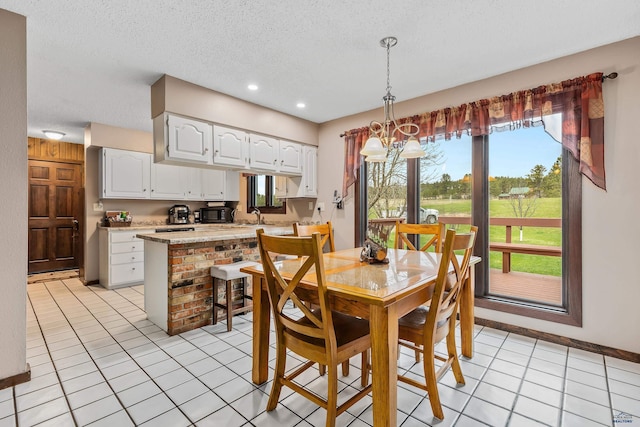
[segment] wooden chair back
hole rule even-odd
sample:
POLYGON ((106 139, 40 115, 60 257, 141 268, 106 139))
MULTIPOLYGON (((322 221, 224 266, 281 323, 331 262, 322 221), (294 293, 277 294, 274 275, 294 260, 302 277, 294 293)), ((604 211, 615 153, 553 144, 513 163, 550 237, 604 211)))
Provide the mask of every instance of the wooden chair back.
POLYGON ((328 243, 328 252, 335 252, 335 247, 333 231, 332 225, 329 220, 326 224, 308 225, 304 225, 297 223, 293 223, 294 236, 310 236, 314 233, 319 233, 321 236, 321 248, 324 250, 328 243))
MULTIPOLYGON (((297 352, 305 353, 309 348, 309 343, 320 340, 324 342, 329 350, 327 356, 321 359, 330 359, 332 350, 335 355, 336 342, 326 285, 325 275, 321 245, 322 240, 319 232, 306 237, 273 236, 264 234, 263 229, 257 230, 259 249, 268 288, 268 292, 276 328, 276 334, 283 338, 286 346, 297 352), (275 265, 273 254, 291 255, 299 257, 300 265, 298 269, 290 280, 285 280, 275 265), (317 295, 313 296, 314 304, 320 307, 319 311, 311 309, 305 302, 309 297, 309 292, 299 285, 306 274, 315 274, 317 282, 317 295), (289 301, 300 311, 304 319, 290 317, 291 307, 286 305, 289 301)), ((327 365, 329 360, 324 360, 327 365)))
POLYGON ((478 228, 475 226, 471 226, 470 232, 457 234, 452 230, 447 230, 442 255, 442 260, 447 262, 441 262, 425 326, 424 337, 432 337, 432 346, 441 341, 455 326, 456 317, 462 287, 469 275, 469 264, 473 249, 478 228), (462 251, 461 260, 456 257, 455 251, 462 251), (449 275, 449 265, 453 265, 454 272, 449 275))
POLYGON ((395 231, 394 249, 403 249, 405 245, 410 250, 418 250, 410 240, 407 235, 414 234, 427 236, 427 242, 421 246, 419 250, 426 251, 433 246, 436 252, 441 252, 442 247, 441 246, 444 224, 439 223, 435 224, 408 224, 396 220, 395 231))

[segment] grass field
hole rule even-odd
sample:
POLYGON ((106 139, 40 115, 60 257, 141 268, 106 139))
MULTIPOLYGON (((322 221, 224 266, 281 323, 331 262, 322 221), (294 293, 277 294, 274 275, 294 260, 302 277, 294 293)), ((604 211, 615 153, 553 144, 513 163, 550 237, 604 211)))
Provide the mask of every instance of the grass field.
MULTIPOLYGON (((517 271, 556 276, 561 276, 561 257, 553 257, 518 254, 512 254, 511 261, 512 271, 517 271)), ((560 228, 538 227, 524 227, 522 241, 520 241, 520 230, 515 226, 512 230, 512 241, 536 245, 561 246, 562 238, 562 232, 560 228)), ((471 200, 422 200, 421 207, 437 209, 441 216, 469 216, 471 211, 471 200)), ((561 198, 541 198, 536 200, 535 211, 531 218, 561 218, 561 198)), ((511 204, 509 200, 490 200, 489 208, 491 217, 516 217, 511 204)), ((505 226, 490 226, 489 233, 490 242, 505 242, 506 230, 505 226)), ((502 252, 490 252, 490 268, 502 269, 502 252)), ((387 244, 392 248, 394 238, 392 233, 387 244)))

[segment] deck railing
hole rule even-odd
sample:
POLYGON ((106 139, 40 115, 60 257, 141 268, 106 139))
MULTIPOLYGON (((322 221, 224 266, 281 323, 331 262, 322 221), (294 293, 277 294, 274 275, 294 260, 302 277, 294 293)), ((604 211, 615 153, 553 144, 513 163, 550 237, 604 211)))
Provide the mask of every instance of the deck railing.
MULTIPOLYGON (((490 251, 494 251, 501 252, 503 257, 502 268, 503 273, 507 273, 511 271, 511 254, 516 253, 549 256, 562 256, 562 248, 559 246, 552 246, 525 244, 512 242, 512 231, 513 227, 542 227, 561 228, 562 224, 561 218, 515 218, 493 217, 490 220, 490 226, 505 226, 505 242, 490 242, 489 247, 490 251)), ((446 224, 471 224, 471 218, 467 216, 440 216, 439 221, 446 224)))

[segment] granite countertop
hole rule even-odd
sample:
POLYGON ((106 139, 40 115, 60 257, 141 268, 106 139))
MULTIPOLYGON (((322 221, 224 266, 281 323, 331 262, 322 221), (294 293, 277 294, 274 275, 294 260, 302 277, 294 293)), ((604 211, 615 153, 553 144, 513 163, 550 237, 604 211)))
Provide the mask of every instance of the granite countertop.
MULTIPOLYGON (((233 224, 208 224, 203 227, 196 226, 196 231, 153 233, 138 234, 137 237, 146 240, 168 244, 183 244, 220 241, 250 238, 256 238, 256 229, 263 228, 266 233, 276 235, 288 235, 293 234, 293 229, 291 226, 271 225, 263 225, 249 224, 245 225, 233 224)), ((181 226, 194 226, 194 224, 184 224, 181 226)))

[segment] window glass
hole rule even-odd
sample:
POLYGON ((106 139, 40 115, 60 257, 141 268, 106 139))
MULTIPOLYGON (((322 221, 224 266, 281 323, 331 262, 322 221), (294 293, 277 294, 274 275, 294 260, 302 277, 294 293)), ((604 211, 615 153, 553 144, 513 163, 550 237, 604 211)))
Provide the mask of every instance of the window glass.
MULTIPOLYGON (((445 222, 449 228, 468 230, 471 214, 471 170, 472 166, 471 157, 471 136, 464 135, 461 139, 441 140, 422 145, 428 155, 419 159, 420 185, 420 223, 430 223, 445 222)), ((426 242, 427 237, 421 237, 420 247, 426 242)))
POLYGON ((367 163, 367 176, 368 180, 367 197, 367 210, 368 221, 367 238, 387 247, 393 247, 393 228, 397 218, 406 218, 407 212, 407 160, 400 157, 400 150, 392 150, 388 156, 386 162, 373 162, 367 163))
POLYGON ((541 126, 491 134, 489 138, 489 175, 490 265, 488 295, 501 296, 555 306, 562 306, 562 259, 561 255, 562 237, 562 146, 548 135, 541 126))

